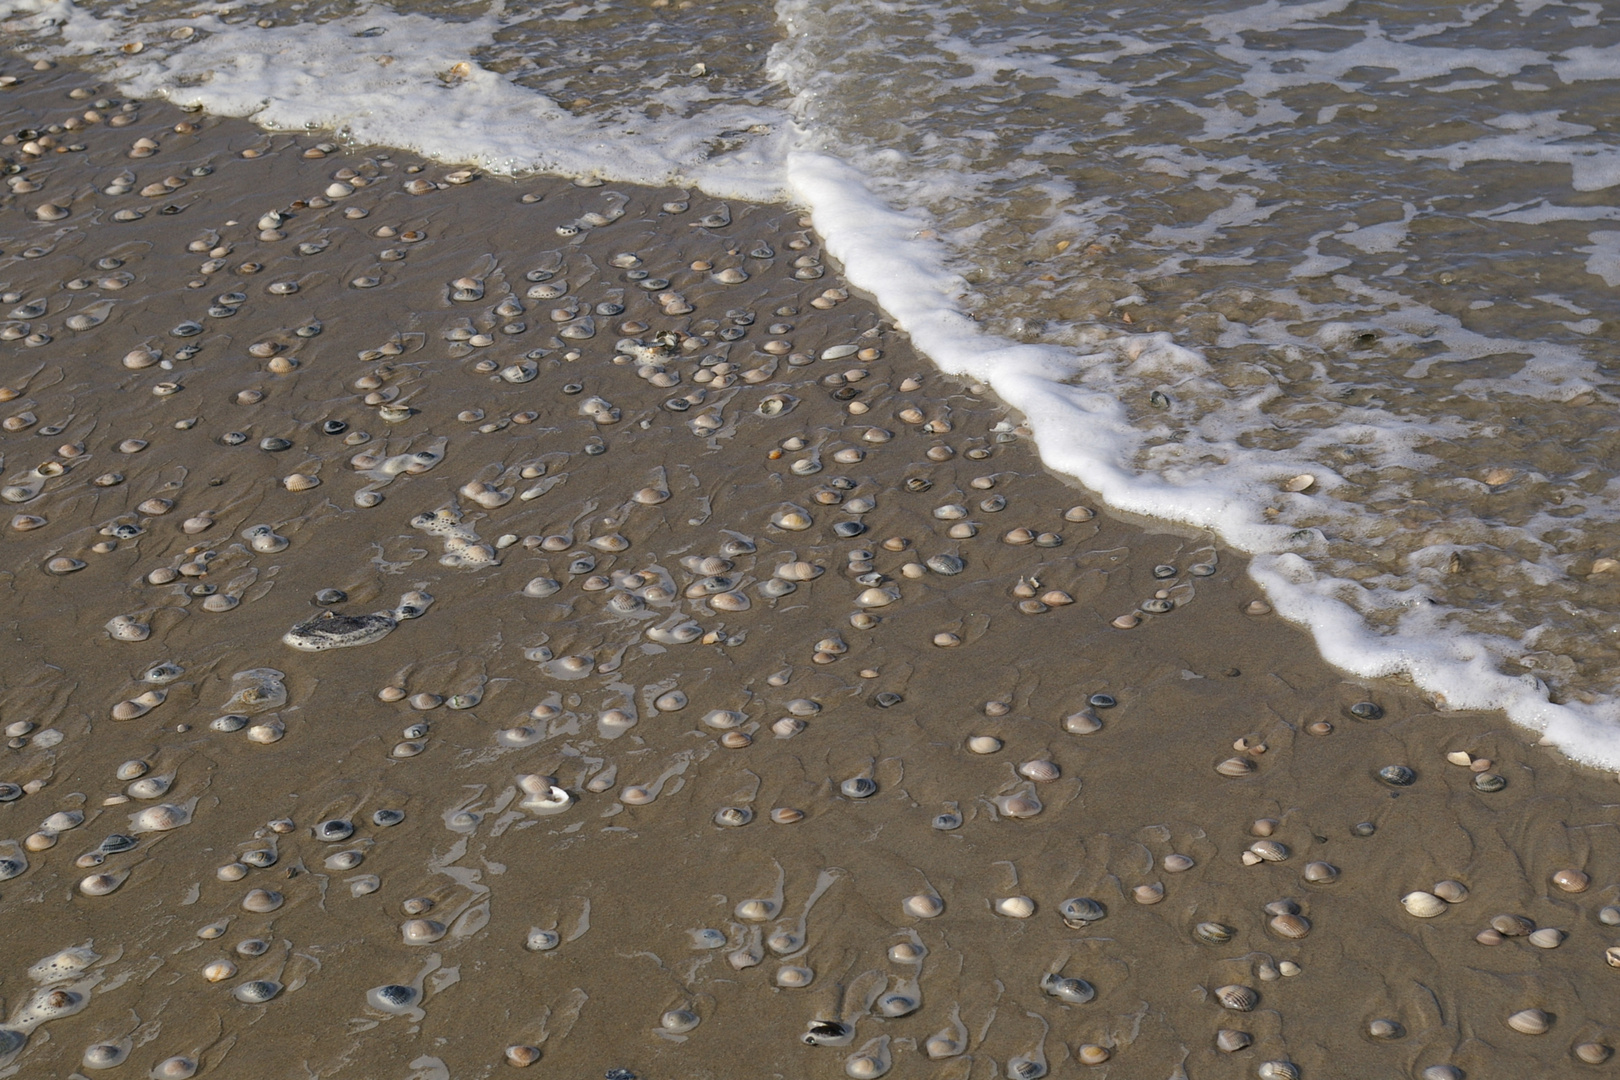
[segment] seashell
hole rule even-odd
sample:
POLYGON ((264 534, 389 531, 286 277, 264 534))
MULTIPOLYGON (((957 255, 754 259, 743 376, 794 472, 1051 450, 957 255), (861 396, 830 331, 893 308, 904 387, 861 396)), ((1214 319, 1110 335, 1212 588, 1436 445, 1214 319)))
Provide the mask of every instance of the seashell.
POLYGON ((553 950, 561 944, 561 937, 556 931, 538 928, 530 928, 525 940, 525 948, 531 951, 543 952, 553 950))
POLYGON ((1408 913, 1419 918, 1433 918, 1444 912, 1449 906, 1443 899, 1431 893, 1419 890, 1411 892, 1401 898, 1401 903, 1408 913))
POLYGON ((1285 861, 1290 855, 1289 849, 1280 843, 1270 840, 1259 840, 1249 846, 1248 850, 1265 862, 1278 862, 1285 861))
POLYGON ((621 790, 618 800, 626 805, 645 805, 653 801, 655 797, 649 789, 640 785, 629 785, 621 790))
POLYGON ((234 977, 238 970, 235 963, 227 959, 212 961, 203 968, 202 973, 207 982, 219 982, 234 977))
POLYGON ((127 873, 101 873, 93 874, 81 879, 78 886, 81 893, 88 896, 104 896, 116 891, 127 878, 127 873))
POLYGON ((1550 1016, 1542 1010, 1533 1008, 1513 1013, 1505 1021, 1508 1027, 1522 1034, 1531 1035, 1545 1034, 1550 1028, 1552 1022, 1550 1016))
MULTIPOLYGON (((117 1043, 96 1043, 86 1048, 81 1059, 82 1065, 87 1069, 97 1071, 115 1068, 126 1060, 129 1050, 125 1045, 117 1043)), ((0 1043, 0 1057, 7 1052, 4 1046, 0 1043)))
POLYGON ((916 918, 929 919, 939 916, 944 910, 944 901, 937 896, 929 894, 918 894, 905 898, 902 902, 902 908, 906 914, 916 918))
POLYGON ((1241 985, 1231 984, 1216 989, 1214 993, 1217 1003, 1228 1010, 1242 1012, 1252 1011, 1259 1004, 1259 994, 1252 989, 1241 985))
POLYGON ((342 841, 352 836, 355 830, 352 822, 344 819, 328 819, 317 824, 312 831, 313 836, 318 840, 329 843, 342 841))
POLYGON ((1016 819, 1028 819, 1041 813, 1043 806, 1038 798, 1032 793, 1002 796, 993 800, 1001 814, 1006 817, 1016 819))
POLYGON ((1395 1021, 1387 1019, 1373 1019, 1368 1026, 1368 1033, 1370 1037, 1382 1040, 1389 1040, 1402 1038, 1406 1034, 1403 1026, 1395 1021))
POLYGON ((1605 925, 1612 926, 1620 925, 1620 907, 1610 905, 1599 909, 1598 916, 1599 921, 1605 925))
POLYGON ((428 944, 439 940, 446 935, 447 930, 443 923, 428 919, 417 918, 408 920, 401 925, 401 931, 404 943, 408 945, 417 945, 428 944))
POLYGON ((1057 976, 1054 972, 1043 977, 1040 982, 1040 989, 1048 995, 1070 1004, 1086 1004, 1095 998, 1096 994, 1095 988, 1084 979, 1057 976))
POLYGON ((892 588, 883 588, 873 587, 865 590, 858 594, 854 602, 858 607, 870 609, 884 607, 894 603, 900 599, 898 591, 892 588))
POLYGON ((1449 904, 1455 904, 1466 900, 1469 891, 1462 883, 1452 880, 1443 880, 1432 887, 1431 892, 1449 904))
POLYGON ((772 900, 755 898, 739 902, 733 910, 736 917, 747 922, 764 922, 775 916, 779 909, 779 904, 772 900))
POLYGON ((1080 897, 1065 900, 1058 906, 1059 914, 1071 928, 1082 928, 1090 923, 1099 921, 1107 916, 1106 907, 1100 902, 1090 898, 1080 897))
POLYGON ((1063 721, 1063 727, 1069 733, 1079 735, 1094 733, 1102 728, 1102 723, 1093 710, 1086 709, 1066 716, 1063 721))
POLYGON ((1300 1080, 1301 1073, 1298 1067, 1292 1063, 1284 1060, 1267 1061, 1258 1067, 1257 1074, 1260 1080, 1300 1080))
POLYGON ((1247 1032, 1231 1029, 1220 1029, 1216 1035, 1216 1047, 1224 1052, 1234 1053, 1247 1048, 1253 1044, 1253 1038, 1247 1032))
POLYGON ((280 908, 284 901, 281 894, 272 890, 256 888, 249 891, 244 898, 241 905, 244 910, 255 913, 270 913, 280 908))
POLYGON ((1596 1042, 1582 1042, 1573 1048, 1574 1055, 1581 1061, 1588 1064, 1597 1065, 1603 1064, 1609 1060, 1613 1053, 1612 1048, 1604 1044, 1596 1042))
POLYGON ((1497 773, 1483 772, 1476 775, 1472 782, 1474 788, 1483 793, 1493 793, 1503 790, 1507 784, 1506 778, 1497 773))
POLYGON ((854 777, 845 780, 840 785, 840 791, 845 797, 853 799, 866 799, 877 792, 877 784, 868 777, 854 777))
POLYGON ((1001 740, 992 736, 980 735, 969 737, 965 745, 970 752, 981 755, 987 755, 999 751, 1003 745, 1001 740))
POLYGON ((916 997, 897 992, 892 992, 881 995, 875 1003, 875 1010, 879 1016, 891 1018, 903 1017, 916 1011, 922 1004, 916 997))
POLYGON ((1546 949, 1556 948, 1562 943, 1566 936, 1564 931, 1551 927, 1534 930, 1525 939, 1531 944, 1539 948, 1546 949))
POLYGON ((958 1056, 964 1052, 966 1046, 955 1038, 953 1032, 943 1031, 925 1040, 924 1051, 930 1059, 937 1060, 958 1056))
POLYGON ((725 807, 715 813, 714 820, 716 824, 725 827, 738 827, 745 826, 753 820, 753 811, 745 807, 725 807))
POLYGON ((1038 782, 1049 782, 1057 780, 1061 775, 1061 770, 1055 763, 1045 759, 1036 759, 1020 764, 1017 769, 1018 773, 1027 779, 1038 782))
POLYGON ((1193 931, 1194 936, 1204 943, 1218 946, 1223 945, 1231 941, 1234 935, 1234 929, 1217 922, 1207 921, 1196 925, 1193 931))
POLYGON ((997 899, 993 905, 993 909, 997 914, 1011 918, 1023 919, 1031 916, 1035 913, 1036 907, 1035 902, 1027 896, 1014 896, 997 899))
POLYGON ((199 1065, 193 1059, 177 1054, 160 1062, 151 1071, 150 1076, 155 1080, 188 1080, 196 1074, 199 1065))
POLYGON ((158 804, 132 815, 131 820, 135 832, 168 831, 182 826, 190 822, 190 812, 186 808, 172 804, 158 804))
POLYGON ((690 1009, 671 1009, 662 1014, 659 1023, 662 1029, 673 1034, 683 1034, 696 1028, 701 1023, 700 1016, 690 1009))
POLYGON ((1580 893, 1585 891, 1590 885, 1591 880, 1589 875, 1577 869, 1570 868, 1560 870, 1554 873, 1551 878, 1553 884, 1562 891, 1568 893, 1580 893))
POLYGON ((235 987, 231 994, 237 1001, 247 1004, 258 1004, 267 1002, 279 995, 283 988, 281 983, 272 980, 252 980, 235 987))
POLYGON ((1378 779, 1391 786, 1403 787, 1412 785, 1416 779, 1416 772, 1405 765, 1390 765, 1379 769, 1377 773, 1378 779))
POLYGON ((1311 927, 1309 920, 1299 914, 1280 914, 1273 917, 1269 923, 1272 930, 1280 936, 1291 939, 1301 939, 1309 934, 1311 927))
POLYGON ((1132 891, 1132 896, 1136 903, 1143 905, 1150 905, 1158 903, 1163 899, 1165 890, 1163 884, 1155 882, 1155 883, 1136 886, 1132 891))
POLYGON ((62 833, 77 827, 84 822, 84 814, 77 810, 64 810, 50 815, 41 823, 41 829, 50 833, 62 833))
POLYGON ((1166 872, 1175 873, 1186 872, 1194 867, 1195 862, 1191 857, 1178 853, 1173 853, 1164 857, 1161 863, 1166 872))
POLYGON ((704 725, 717 730, 730 730, 738 727, 747 721, 747 716, 739 711, 716 709, 709 712, 701 719, 704 725))
POLYGON ((1223 776, 1232 777, 1241 777, 1254 772, 1255 766, 1253 760, 1245 757, 1232 757, 1221 762, 1215 766, 1215 771, 1223 776))
POLYGON ((386 984, 367 991, 366 998, 368 1004, 381 1011, 392 1013, 402 1013, 413 1007, 421 999, 421 992, 413 986, 397 984, 386 984))
POLYGON ((1340 871, 1330 863, 1319 861, 1314 861, 1306 864, 1302 872, 1302 876, 1305 881, 1315 884, 1330 884, 1338 880, 1340 871))
POLYGON ((770 816, 772 821, 778 824, 793 824, 803 820, 805 816, 804 812, 794 808, 780 807, 772 810, 770 816))
POLYGON ((807 967, 795 965, 784 965, 778 969, 775 978, 776 985, 785 988, 800 988, 810 985, 814 978, 814 972, 807 967))
POLYGON ((1513 937, 1526 936, 1535 929, 1535 924, 1528 919, 1518 916, 1507 914, 1503 914, 1493 917, 1490 921, 1490 927, 1505 937, 1513 937))
POLYGON ((783 580, 795 582, 805 582, 813 580, 824 572, 822 567, 806 561, 795 561, 779 565, 774 572, 775 576, 783 580))

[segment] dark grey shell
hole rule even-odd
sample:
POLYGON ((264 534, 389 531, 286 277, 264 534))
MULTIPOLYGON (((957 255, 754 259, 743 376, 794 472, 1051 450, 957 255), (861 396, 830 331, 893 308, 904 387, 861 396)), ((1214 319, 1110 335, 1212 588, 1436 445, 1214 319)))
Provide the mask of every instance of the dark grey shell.
POLYGON ((358 646, 376 642, 392 631, 399 624, 393 616, 383 613, 356 616, 339 614, 328 610, 296 625, 283 636, 283 643, 300 650, 314 652, 358 646))

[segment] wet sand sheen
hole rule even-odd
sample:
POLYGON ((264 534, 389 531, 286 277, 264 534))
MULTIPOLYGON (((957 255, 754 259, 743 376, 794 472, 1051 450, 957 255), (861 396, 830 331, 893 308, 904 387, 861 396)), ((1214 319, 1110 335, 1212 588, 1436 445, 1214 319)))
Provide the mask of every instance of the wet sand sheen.
POLYGON ((9 63, 11 191, 0 204, 10 607, 0 897, 11 945, 0 983, 9 1011, 0 1050, 30 1075, 103 1068, 165 1076, 302 1069, 314 1076, 483 1076, 534 1063, 561 1074, 854 1076, 1220 1075, 1550 1075, 1581 1069, 1615 1038, 1609 962, 1620 859, 1611 821, 1612 780, 1523 744, 1498 717, 1443 712, 1392 685, 1348 685, 1259 604, 1240 562, 1202 542, 1096 516, 1085 496, 1047 473, 988 391, 943 379, 819 258, 812 224, 790 208, 718 204, 696 193, 491 178, 113 98, 74 75, 9 63))

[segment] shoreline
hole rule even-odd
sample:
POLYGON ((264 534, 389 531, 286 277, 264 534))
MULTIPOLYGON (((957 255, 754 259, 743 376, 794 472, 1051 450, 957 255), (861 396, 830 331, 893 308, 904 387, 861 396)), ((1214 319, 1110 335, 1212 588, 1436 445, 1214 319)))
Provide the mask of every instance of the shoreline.
MULTIPOLYGON (((0 987, 15 1015, 39 984, 79 996, 13 1053, 23 1069, 66 1075, 90 1046, 127 1044, 130 1070, 186 1055, 207 1075, 251 1057, 324 1076, 498 1076, 508 1047, 535 1047, 543 1070, 656 1075, 970 1075, 1040 1058, 1055 1075, 1223 1075, 1288 1060, 1307 1077, 1453 1066, 1472 1076, 1575 1069, 1574 1046, 1614 1044, 1603 906, 1617 901, 1620 855, 1606 818, 1613 780, 1529 744, 1498 715, 1435 711, 1413 691, 1344 678, 1289 623, 1247 610, 1259 595, 1235 554, 1116 520, 1045 469, 994 397, 932 369, 864 296, 850 294, 799 211, 653 189, 470 177, 390 151, 318 152, 325 135, 286 136, 148 101, 73 134, 88 150, 37 156, 38 190, 3 197, 6 312, 43 300, 15 352, 3 445, 8 485, 40 488, 11 511, 43 522, 8 534, 15 678, 0 706, 12 724, 6 837, 51 833, 0 893, 18 933, 0 987), (300 653, 281 638, 322 611, 395 613, 384 635, 359 647, 300 653), (1569 934, 1555 949, 1472 940, 1500 912, 1569 934), (1452 879, 1470 893, 1431 921, 1406 914, 1400 897, 1452 879), (24 965, 77 945, 95 953, 70 979, 30 981, 24 965), (1048 974, 1086 980, 1096 997, 1076 1004, 1042 988, 1048 974), (367 1002, 376 986, 408 986, 420 997, 395 1014, 367 1002), (1107 917, 1071 927, 1059 911, 1078 896, 1100 901, 1107 917), (1550 1013, 1551 1035, 1527 1037, 1505 1021, 1532 1007, 1550 1013), (853 1025, 845 1047, 804 1044, 815 1022, 853 1025), (164 805, 186 823, 149 832, 128 817, 164 805), (1216 991, 1239 984, 1259 995, 1251 1012, 1220 1007, 1216 991), (22 223, 21 214, 65 193, 66 218, 22 223), (150 636, 119 641, 103 626, 124 614, 150 636), (263 1005, 231 995, 259 979, 280 984, 263 1005), (114 832, 137 843, 82 864, 114 832), (1582 893, 1552 883, 1571 868, 1590 876, 1582 893), (129 169, 125 196, 90 187, 129 169), (351 821, 354 834, 328 843, 316 828, 351 821), (151 799, 125 788, 149 776, 167 785, 151 799), (1219 1031, 1244 1031, 1252 1046, 1221 1050, 1219 1031), (85 819, 52 832, 37 823, 62 812, 85 819), (1390 765, 1415 771, 1410 785, 1378 778, 1390 765), (200 971, 222 961, 237 971, 213 984, 200 971)), ((95 107, 72 71, 26 73, 3 100, 48 122, 95 107)))

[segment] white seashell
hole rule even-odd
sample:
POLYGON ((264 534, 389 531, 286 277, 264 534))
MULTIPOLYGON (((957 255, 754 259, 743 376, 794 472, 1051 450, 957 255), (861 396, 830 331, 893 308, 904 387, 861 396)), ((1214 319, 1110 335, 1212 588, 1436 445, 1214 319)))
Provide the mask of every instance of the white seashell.
POLYGON ((996 737, 984 735, 971 736, 966 743, 967 749, 974 754, 987 755, 999 751, 1003 745, 1002 741, 996 737))
POLYGON ((207 982, 219 982, 234 977, 238 969, 235 963, 227 959, 212 961, 203 968, 202 973, 207 982))
POLYGON ((1061 770, 1055 763, 1045 759, 1036 759, 1019 764, 1017 772, 1027 779, 1038 782, 1049 782, 1057 780, 1061 774, 1061 770))
POLYGON ((887 606, 899 600, 898 591, 892 588, 880 588, 875 587, 864 590, 855 599, 856 606, 863 608, 878 608, 887 606))
POLYGON ((909 915, 917 918, 930 919, 938 916, 944 912, 944 901, 936 896, 928 894, 917 894, 904 899, 902 903, 903 910, 909 915))
POLYGON ((1446 911, 1449 905, 1439 897, 1431 893, 1419 890, 1409 893, 1401 898, 1401 905, 1412 915, 1419 918, 1433 918, 1446 911))
POLYGON ((1543 1010, 1532 1008, 1513 1013, 1505 1020, 1508 1027, 1525 1035, 1543 1035, 1550 1029, 1551 1019, 1543 1010))
POLYGON ((131 816, 132 824, 136 832, 166 831, 181 827, 190 821, 190 812, 186 808, 172 804, 159 804, 143 810, 131 816))
POLYGON ((1014 896, 996 899, 993 906, 996 913, 1006 917, 1021 919, 1028 918, 1034 914, 1036 907, 1035 902, 1027 896, 1014 896))
POLYGON ((823 568, 806 561, 793 561, 778 566, 774 572, 775 576, 783 580, 798 582, 810 581, 823 574, 823 568))

